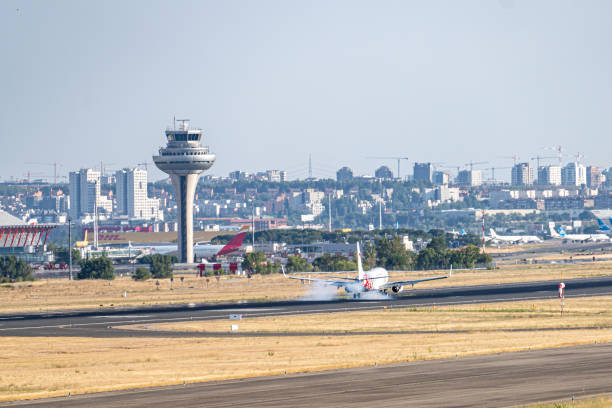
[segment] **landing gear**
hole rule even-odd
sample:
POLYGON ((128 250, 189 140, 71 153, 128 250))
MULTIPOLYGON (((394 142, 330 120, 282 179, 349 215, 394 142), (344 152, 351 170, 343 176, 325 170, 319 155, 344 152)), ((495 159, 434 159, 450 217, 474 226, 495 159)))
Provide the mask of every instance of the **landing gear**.
POLYGON ((353 293, 353 299, 360 299, 360 293, 353 293))

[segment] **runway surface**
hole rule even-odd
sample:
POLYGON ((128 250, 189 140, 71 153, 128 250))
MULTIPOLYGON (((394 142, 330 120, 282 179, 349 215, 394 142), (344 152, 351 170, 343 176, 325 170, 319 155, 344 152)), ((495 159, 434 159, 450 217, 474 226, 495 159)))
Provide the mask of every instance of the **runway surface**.
MULTIPOLYGON (((303 313, 317 313, 374 310, 384 307, 398 307, 444 305, 556 298, 558 281, 541 281, 520 283, 411 290, 404 295, 396 298, 376 300, 295 301, 263 302, 220 304, 199 304, 91 310, 50 313, 37 313, 14 315, 0 315, 0 336, 63 336, 100 337, 197 336, 191 333, 140 331, 115 329, 114 327, 125 325, 216 319, 228 319, 230 314, 240 314, 245 318, 249 317, 291 315, 303 313)), ((612 295, 612 276, 566 280, 566 297, 575 297, 605 295, 612 295)))
POLYGON ((238 406, 259 407, 336 407, 340 406, 363 407, 505 407, 536 402, 585 396, 612 392, 612 344, 596 345, 466 357, 360 368, 248 379, 112 392, 8 404, 6 406, 58 407, 185 407, 234 407, 238 406))

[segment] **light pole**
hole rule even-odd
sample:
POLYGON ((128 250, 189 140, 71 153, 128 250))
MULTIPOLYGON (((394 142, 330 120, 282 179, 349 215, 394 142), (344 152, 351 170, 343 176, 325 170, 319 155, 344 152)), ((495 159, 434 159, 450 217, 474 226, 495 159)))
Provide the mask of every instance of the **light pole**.
POLYGON ((72 248, 71 229, 71 217, 68 217, 68 221, 69 229, 68 233, 69 237, 69 249, 68 247, 69 253, 69 280, 73 280, 72 269, 72 248))

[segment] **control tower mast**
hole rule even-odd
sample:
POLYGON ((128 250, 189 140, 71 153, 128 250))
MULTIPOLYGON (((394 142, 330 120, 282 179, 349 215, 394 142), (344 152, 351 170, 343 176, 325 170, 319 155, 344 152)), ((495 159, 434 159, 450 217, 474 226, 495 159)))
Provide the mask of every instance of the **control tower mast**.
POLYGON ((159 156, 152 156, 155 165, 170 176, 174 186, 178 212, 178 254, 179 262, 186 263, 193 263, 194 259, 193 250, 193 204, 195 191, 200 174, 211 167, 216 159, 216 155, 210 153, 208 146, 202 146, 202 129, 190 129, 188 119, 174 121, 180 122, 180 126, 176 129, 176 122, 172 128, 167 128, 165 132, 167 139, 167 146, 159 149, 159 156))

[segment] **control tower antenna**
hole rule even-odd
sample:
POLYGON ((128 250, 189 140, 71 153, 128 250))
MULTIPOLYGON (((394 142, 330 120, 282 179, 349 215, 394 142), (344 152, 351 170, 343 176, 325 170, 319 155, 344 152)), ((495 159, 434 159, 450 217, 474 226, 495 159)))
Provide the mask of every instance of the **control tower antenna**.
POLYGON ((207 146, 202 146, 202 129, 189 129, 189 119, 174 120, 182 123, 178 130, 175 125, 165 131, 167 139, 167 146, 159 149, 159 155, 153 157, 154 164, 161 170, 170 175, 174 187, 178 213, 178 254, 179 262, 186 263, 193 263, 194 258, 193 247, 193 204, 196 186, 201 173, 210 168, 216 159, 216 155, 212 154, 207 146))

